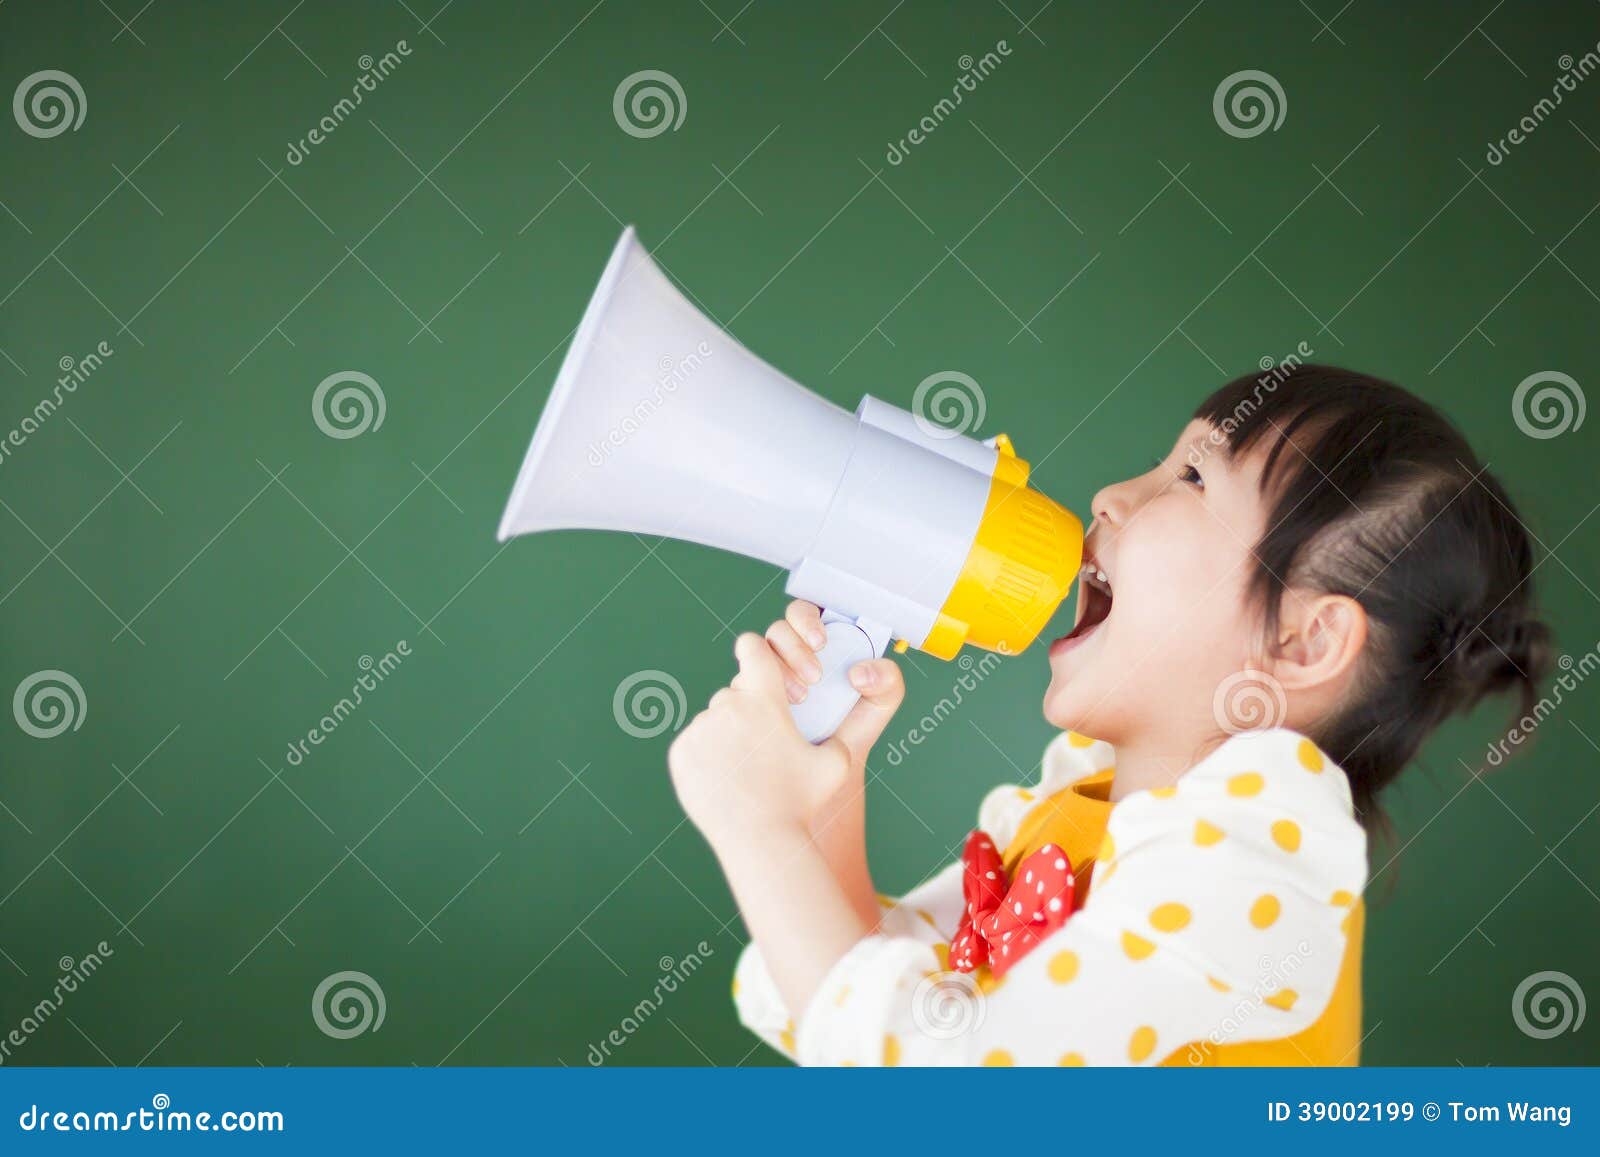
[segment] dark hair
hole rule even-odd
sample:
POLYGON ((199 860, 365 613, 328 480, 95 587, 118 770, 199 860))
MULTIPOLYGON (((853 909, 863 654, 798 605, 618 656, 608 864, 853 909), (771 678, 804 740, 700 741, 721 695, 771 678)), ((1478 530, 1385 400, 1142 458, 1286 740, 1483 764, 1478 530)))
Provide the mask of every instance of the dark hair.
POLYGON ((1481 465, 1461 433, 1436 409, 1397 385, 1351 370, 1297 362, 1232 380, 1207 398, 1195 411, 1230 457, 1268 446, 1260 486, 1271 497, 1266 531, 1254 551, 1259 564, 1250 589, 1266 610, 1266 640, 1275 639, 1280 603, 1287 588, 1302 588, 1351 597, 1367 612, 1369 631, 1356 697, 1337 715, 1306 730, 1347 772, 1357 814, 1365 824, 1378 820, 1377 796, 1415 756, 1421 744, 1447 716, 1470 709, 1488 694, 1515 690, 1526 715, 1549 666, 1550 636, 1534 605, 1530 536, 1500 483, 1481 465))

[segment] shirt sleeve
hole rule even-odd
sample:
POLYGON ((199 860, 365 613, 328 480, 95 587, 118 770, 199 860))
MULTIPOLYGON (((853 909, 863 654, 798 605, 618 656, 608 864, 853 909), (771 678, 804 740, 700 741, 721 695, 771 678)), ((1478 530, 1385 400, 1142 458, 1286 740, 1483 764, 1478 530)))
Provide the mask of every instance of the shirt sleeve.
MULTIPOLYGON (((964 915, 963 866, 957 859, 898 899, 880 894, 881 917, 877 936, 922 949, 917 958, 929 969, 942 970, 948 966, 948 944, 964 915)), ((1011 841, 1021 821, 1037 801, 1075 781, 1094 774, 1113 764, 1114 755, 1109 745, 1070 732, 1058 736, 1047 746, 1042 760, 1040 783, 1029 789, 1013 783, 994 788, 985 798, 979 812, 979 824, 1002 848, 1011 841)), ((743 950, 736 966, 732 990, 737 1016, 742 1024, 776 1050, 797 1060, 795 1022, 769 973, 758 947, 752 943, 743 950)))
POLYGON ((1354 818, 1345 776, 1308 739, 1279 728, 1235 737, 1190 770, 1175 787, 1131 794, 1113 809, 1095 880, 1085 906, 1009 971, 1003 981, 979 987, 970 975, 947 971, 924 939, 883 930, 862 940, 833 967, 800 1020, 794 1056, 804 1065, 1157 1064, 1182 1046, 1276 1039, 1303 1031, 1319 1017, 1334 992, 1345 950, 1345 920, 1366 881, 1366 835, 1354 818))
MULTIPOLYGON (((949 937, 959 922, 963 905, 962 864, 952 863, 899 899, 879 895, 881 914, 878 935, 923 947, 937 969, 947 964, 949 937)), ((734 974, 733 997, 740 1023, 782 1054, 796 1060, 795 1024, 756 944, 751 943, 741 953, 734 974)))

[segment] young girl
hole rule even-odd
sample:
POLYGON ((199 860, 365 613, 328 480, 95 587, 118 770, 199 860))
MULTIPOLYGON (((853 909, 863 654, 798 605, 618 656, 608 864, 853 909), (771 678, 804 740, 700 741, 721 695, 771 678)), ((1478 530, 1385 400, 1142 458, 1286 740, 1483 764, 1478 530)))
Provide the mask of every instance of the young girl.
POLYGON ((1347 370, 1307 365, 1228 383, 1202 403, 1164 460, 1095 494, 1073 632, 1051 644, 1044 716, 1066 732, 1047 746, 1039 784, 991 791, 960 859, 896 902, 876 895, 866 861, 863 804, 865 759, 904 695, 898 668, 888 659, 859 664, 850 675, 864 697, 832 740, 813 748, 795 730, 788 709, 817 677, 818 609, 798 602, 766 634, 738 638, 739 673, 677 737, 668 759, 679 800, 716 852, 754 941, 735 971, 735 1002, 744 1024, 803 1065, 1356 1064, 1367 830, 1378 818, 1377 798, 1443 718, 1507 689, 1530 703, 1547 666, 1547 631, 1534 612, 1530 539, 1505 493, 1441 414, 1397 386, 1347 370))

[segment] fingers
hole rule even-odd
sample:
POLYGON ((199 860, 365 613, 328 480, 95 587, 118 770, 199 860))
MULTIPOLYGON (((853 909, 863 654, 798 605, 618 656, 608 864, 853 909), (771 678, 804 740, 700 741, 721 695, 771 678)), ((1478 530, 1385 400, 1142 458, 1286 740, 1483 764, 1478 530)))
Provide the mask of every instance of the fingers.
POLYGON ((780 700, 787 700, 783 667, 776 653, 763 637, 746 631, 737 637, 733 650, 741 668, 730 684, 733 688, 780 700))
POLYGON ((903 700, 905 691, 903 676, 897 664, 887 659, 875 659, 855 664, 849 671, 850 683, 862 695, 835 732, 834 738, 841 740, 856 760, 862 759, 885 728, 903 700))
POLYGON ((786 609, 785 619, 800 638, 804 639, 813 650, 820 650, 826 643, 826 634, 821 621, 821 608, 815 604, 804 600, 793 600, 786 609))
POLYGON ((786 666, 785 685, 791 702, 798 703, 806 697, 808 685, 816 683, 821 677, 822 669, 814 651, 787 620, 778 620, 771 625, 766 634, 767 641, 786 666))

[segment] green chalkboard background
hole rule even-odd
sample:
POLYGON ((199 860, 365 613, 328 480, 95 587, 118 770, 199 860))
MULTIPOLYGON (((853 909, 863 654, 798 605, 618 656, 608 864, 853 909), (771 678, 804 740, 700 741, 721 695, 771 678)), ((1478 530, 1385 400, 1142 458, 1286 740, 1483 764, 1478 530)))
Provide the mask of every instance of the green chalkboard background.
MULTIPOLYGON (((87 115, 67 132, 0 117, 0 434, 18 430, 0 461, 0 690, 6 700, 37 671, 66 671, 82 686, 73 729, 42 740, 0 715, 0 1034, 26 1024, 6 1064, 586 1064, 590 1050, 691 953, 704 964, 618 1049, 614 1063, 772 1064, 734 1020, 727 985, 744 932, 709 852, 678 811, 663 766, 671 731, 638 739, 617 724, 613 693, 641 669, 670 673, 694 711, 731 672, 731 636, 781 612, 782 577, 758 563, 671 541, 578 532, 496 545, 495 522, 568 338, 622 223, 635 223, 672 277, 751 349, 846 408, 868 391, 904 406, 928 374, 960 370, 983 387, 986 434, 1009 431, 1044 490, 1080 508, 1097 485, 1144 468, 1210 386, 1298 348, 1398 379, 1451 412, 1519 500, 1541 545, 1536 581, 1565 651, 1580 658, 1600 641, 1597 418, 1541 439, 1513 421, 1512 392, 1531 374, 1557 370, 1592 394, 1600 282, 1600 78, 1583 81, 1495 165, 1487 154, 1600 38, 1595 4, 1083 3, 487 3, 393 0, 331 4, 12 0, 0 8, 0 96, 55 68, 80 85, 87 115), (341 370, 370 374, 385 398, 383 423, 349 439, 326 436, 312 416, 313 390, 341 370), (684 92, 682 124, 649 138, 624 132, 612 110, 618 84, 646 68, 669 72, 684 92), (311 1014, 318 984, 344 970, 366 973, 385 995, 382 1027, 337 1040, 311 1014), (1283 123, 1250 137, 1222 131, 1212 101, 1225 77, 1253 68, 1281 85, 1283 123), (350 719, 295 764, 287 753, 364 672, 403 641, 407 650, 350 719), (897 165, 886 154, 1000 40, 1010 55, 897 165), (298 143, 387 51, 398 61, 321 143, 298 143), (103 940, 111 954, 40 1024, 32 1011, 103 940), (110 350, 41 424, 29 416, 103 341, 110 350)), ((1378 850, 1366 974, 1368 1063, 1559 1064, 1600 1061, 1600 1024, 1538 1038, 1518 1029, 1512 994, 1535 972, 1600 997, 1600 686, 1581 685, 1543 725, 1528 756, 1474 781, 1506 714, 1498 705, 1446 729, 1390 798, 1402 854, 1378 850)), ((987 786, 1033 773, 1051 731, 1039 713, 1045 658, 1037 651, 1005 663, 910 760, 872 765, 869 835, 880 888, 903 891, 951 856, 987 786)), ((908 719, 949 691, 952 667, 911 654, 908 719)))

